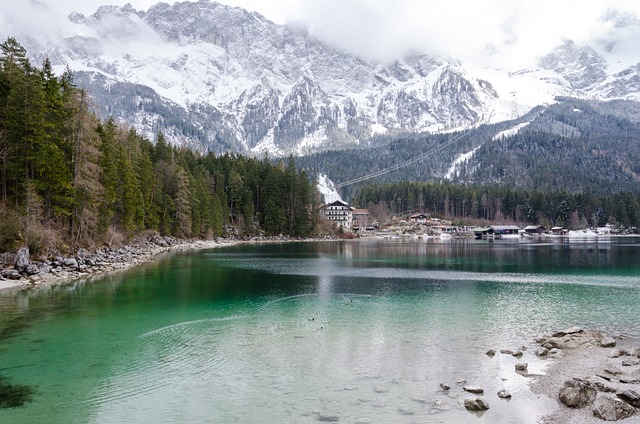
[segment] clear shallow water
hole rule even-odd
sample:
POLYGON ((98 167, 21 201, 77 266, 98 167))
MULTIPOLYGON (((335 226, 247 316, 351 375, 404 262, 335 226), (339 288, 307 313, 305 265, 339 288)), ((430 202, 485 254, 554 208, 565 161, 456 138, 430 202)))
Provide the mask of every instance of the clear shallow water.
POLYGON ((485 422, 534 422, 537 415, 552 410, 555 402, 529 393, 527 378, 513 372, 515 362, 528 362, 530 372, 544 372, 544 363, 533 356, 535 336, 572 325, 598 328, 613 334, 624 334, 640 344, 640 240, 619 239, 610 241, 558 243, 454 241, 372 241, 252 245, 167 256, 160 261, 94 282, 0 297, 0 374, 15 383, 32 385, 38 394, 23 408, 0 411, 1 423, 319 422, 317 412, 326 411, 340 416, 340 422, 357 422, 360 418, 374 422, 475 422, 479 420, 458 404, 468 396, 455 382, 461 379, 482 386, 491 409, 479 419, 485 422), (523 345, 529 348, 521 360, 499 354, 491 360, 483 353, 490 349, 515 349, 523 345), (515 396, 509 402, 498 399, 495 393, 505 387, 515 396), (448 411, 431 408, 436 399, 446 403, 448 411), (452 386, 449 395, 438 390, 441 381, 452 386))

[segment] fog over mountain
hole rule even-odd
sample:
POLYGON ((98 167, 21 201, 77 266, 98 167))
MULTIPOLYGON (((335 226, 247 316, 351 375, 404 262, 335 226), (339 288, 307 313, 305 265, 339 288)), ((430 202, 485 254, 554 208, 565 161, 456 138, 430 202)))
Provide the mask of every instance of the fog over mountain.
POLYGON ((552 14, 547 1, 532 9, 526 3, 494 1, 481 7, 474 2, 466 3, 463 14, 455 2, 434 9, 412 0, 380 3, 372 8, 355 1, 296 2, 287 14, 275 6, 270 12, 305 24, 277 24, 258 13, 203 0, 197 2, 159 3, 140 10, 130 6, 100 6, 93 12, 65 14, 72 3, 64 8, 54 1, 0 5, 0 36, 14 36, 26 47, 36 64, 48 56, 59 72, 67 66, 77 73, 76 82, 90 92, 101 115, 116 117, 152 138, 161 130, 170 141, 203 150, 285 154, 299 154, 365 144, 376 134, 448 131, 486 123, 498 122, 520 116, 537 106, 552 103, 557 95, 587 98, 639 100, 640 96, 640 59, 634 50, 640 40, 640 24, 635 4, 595 2, 580 8, 576 2, 557 3, 552 14), (530 27, 545 21, 545 27, 530 27))

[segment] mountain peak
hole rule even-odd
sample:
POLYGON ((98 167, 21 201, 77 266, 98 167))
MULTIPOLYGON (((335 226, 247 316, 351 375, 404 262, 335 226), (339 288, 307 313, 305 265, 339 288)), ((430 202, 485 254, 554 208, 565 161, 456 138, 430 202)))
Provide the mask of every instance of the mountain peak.
MULTIPOLYGON (((552 102, 555 95, 575 93, 603 97, 640 98, 640 88, 633 83, 637 68, 612 68, 612 54, 601 48, 568 41, 540 59, 538 68, 515 73, 477 66, 453 57, 428 55, 417 51, 400 59, 386 63, 373 61, 333 46, 314 36, 301 24, 277 25, 257 13, 207 0, 193 2, 157 3, 145 11, 137 11, 129 4, 121 7, 101 6, 90 16, 74 13, 68 16, 63 37, 46 46, 34 44, 26 46, 31 54, 39 58, 51 56, 60 69, 69 65, 93 96, 105 103, 105 111, 150 135, 163 130, 176 144, 194 136, 204 149, 250 151, 259 146, 269 146, 281 153, 310 151, 354 145, 367 140, 373 135, 390 131, 437 131, 457 129, 488 121, 495 122, 511 118, 514 110, 521 114, 540 104, 552 102)), ((612 14, 607 18, 629 31, 639 28, 630 17, 612 14)))

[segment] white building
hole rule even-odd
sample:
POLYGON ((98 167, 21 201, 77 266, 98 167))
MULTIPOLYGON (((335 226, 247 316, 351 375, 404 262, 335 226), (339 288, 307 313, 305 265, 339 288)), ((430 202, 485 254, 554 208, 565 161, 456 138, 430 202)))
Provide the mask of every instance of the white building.
POLYGON ((352 229, 353 213, 354 208, 347 203, 340 200, 338 200, 321 207, 321 212, 326 219, 338 226, 340 226, 344 229, 349 231, 352 229))

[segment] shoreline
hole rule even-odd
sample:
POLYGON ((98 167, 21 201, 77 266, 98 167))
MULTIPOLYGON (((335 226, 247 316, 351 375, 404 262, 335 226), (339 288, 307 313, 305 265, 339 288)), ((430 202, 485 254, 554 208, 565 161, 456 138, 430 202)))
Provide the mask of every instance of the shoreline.
MULTIPOLYGON (((619 335, 614 338, 607 337, 598 331, 574 328, 555 333, 553 337, 546 337, 536 340, 539 345, 549 347, 549 344, 558 347, 550 349, 546 361, 550 361, 543 374, 537 374, 528 386, 535 395, 548 397, 557 403, 557 409, 551 413, 537 417, 540 424, 589 424, 602 423, 604 419, 597 417, 594 413, 600 402, 608 398, 617 398, 621 393, 633 392, 640 393, 640 341, 628 339, 623 335, 619 335), (576 378, 592 391, 593 399, 578 407, 567 406, 560 395, 567 382, 574 382, 576 378)), ((607 419, 611 421, 621 420, 626 423, 640 423, 640 410, 636 404, 635 413, 627 418, 607 419)))
MULTIPOLYGON (((295 239, 280 237, 267 238, 239 239, 183 240, 170 237, 155 236, 141 242, 125 245, 119 248, 100 248, 91 253, 85 249, 79 249, 76 254, 66 257, 57 256, 55 260, 29 262, 37 267, 37 272, 32 274, 25 272, 19 273, 20 279, 12 279, 0 275, 0 295, 12 295, 19 291, 72 284, 81 281, 91 279, 126 270, 155 260, 161 254, 171 252, 179 252, 211 249, 248 244, 330 240, 321 238, 295 239)), ((2 272, 14 270, 13 266, 8 262, 4 268, 0 266, 2 272)))

